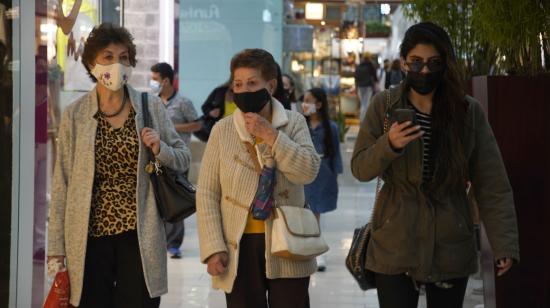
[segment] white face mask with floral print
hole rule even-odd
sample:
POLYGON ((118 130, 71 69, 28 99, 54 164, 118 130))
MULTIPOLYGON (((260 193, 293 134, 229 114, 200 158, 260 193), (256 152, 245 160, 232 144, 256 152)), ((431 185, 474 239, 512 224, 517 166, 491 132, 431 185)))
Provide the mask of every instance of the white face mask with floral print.
POLYGON ((120 63, 112 63, 114 64, 106 65, 96 64, 91 71, 92 75, 102 84, 107 88, 113 91, 119 90, 123 85, 127 83, 131 75, 132 71, 132 66, 126 66, 120 63))

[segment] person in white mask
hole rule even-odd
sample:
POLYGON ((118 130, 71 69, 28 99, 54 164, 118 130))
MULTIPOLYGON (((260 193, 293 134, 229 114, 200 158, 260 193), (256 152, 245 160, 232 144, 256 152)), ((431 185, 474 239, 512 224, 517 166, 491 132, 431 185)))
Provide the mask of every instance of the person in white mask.
POLYGON ((188 169, 190 162, 190 152, 177 133, 160 99, 156 96, 148 95, 148 108, 153 128, 144 128, 142 108, 142 95, 128 84, 132 69, 136 64, 136 49, 131 34, 124 28, 105 23, 94 28, 87 39, 82 56, 82 61, 96 87, 65 109, 60 126, 58 148, 53 178, 48 230, 48 263, 66 264, 70 279, 70 304, 80 307, 159 307, 161 295, 167 292, 166 241, 163 224, 155 204, 153 192, 145 168, 147 163, 146 152, 149 147, 161 165, 184 172, 188 169))
MULTIPOLYGON (((183 96, 180 91, 177 91, 173 85, 174 81, 174 71, 170 64, 162 62, 156 64, 151 67, 151 73, 150 88, 152 92, 160 97, 180 137, 189 148, 191 140, 191 133, 200 130, 202 125, 198 118, 197 112, 191 100, 183 96)), ((167 238, 167 249, 171 258, 176 259, 181 258, 181 252, 180 248, 184 238, 184 220, 172 224, 166 221, 165 226, 167 238)))
MULTIPOLYGON (((326 92, 321 88, 312 88, 304 93, 304 98, 301 105, 307 122, 313 143, 317 152, 321 157, 321 164, 318 175, 313 182, 304 186, 304 193, 306 202, 319 219, 321 224, 321 231, 325 232, 327 228, 326 219, 324 214, 336 210, 339 190, 337 178, 339 174, 343 173, 343 166, 340 148, 339 131, 337 124, 330 119, 329 104, 326 92)), ((327 265, 327 253, 317 257, 318 271, 325 272, 327 265)))

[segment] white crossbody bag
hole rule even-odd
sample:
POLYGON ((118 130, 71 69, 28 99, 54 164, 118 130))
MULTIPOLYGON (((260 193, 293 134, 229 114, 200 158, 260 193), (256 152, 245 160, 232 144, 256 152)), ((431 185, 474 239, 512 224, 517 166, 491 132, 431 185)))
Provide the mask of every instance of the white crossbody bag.
POLYGON ((284 206, 278 206, 274 208, 275 213, 273 221, 272 233, 271 250, 272 255, 293 260, 305 260, 313 258, 322 254, 330 249, 322 237, 319 223, 313 212, 308 208, 304 207, 284 206))

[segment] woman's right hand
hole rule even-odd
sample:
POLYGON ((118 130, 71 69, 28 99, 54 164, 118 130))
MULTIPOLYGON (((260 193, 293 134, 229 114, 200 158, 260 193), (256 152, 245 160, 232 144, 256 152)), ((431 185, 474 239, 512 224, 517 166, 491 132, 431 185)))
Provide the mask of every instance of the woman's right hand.
POLYGON ((225 252, 221 252, 213 255, 208 258, 207 263, 207 272, 212 276, 216 276, 224 274, 227 270, 228 259, 228 254, 225 252))
POLYGON ((419 125, 413 126, 411 121, 407 121, 400 124, 396 122, 392 124, 388 133, 388 137, 391 145, 393 149, 397 150, 401 150, 408 144, 412 141, 417 139, 421 137, 424 133, 419 125))

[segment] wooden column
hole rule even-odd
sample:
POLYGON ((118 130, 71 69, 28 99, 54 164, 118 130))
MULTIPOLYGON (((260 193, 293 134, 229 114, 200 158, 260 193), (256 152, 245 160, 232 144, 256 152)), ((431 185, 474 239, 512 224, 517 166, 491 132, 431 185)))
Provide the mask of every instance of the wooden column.
POLYGON ((473 78, 473 94, 482 104, 497 139, 514 192, 514 199, 518 220, 521 262, 514 266, 509 273, 501 277, 495 277, 493 267, 489 265, 494 262, 488 246, 488 241, 482 241, 483 275, 486 300, 486 307, 492 307, 505 308, 530 307, 537 308, 550 307, 550 93, 550 76, 527 77, 507 76, 483 76, 473 78))

